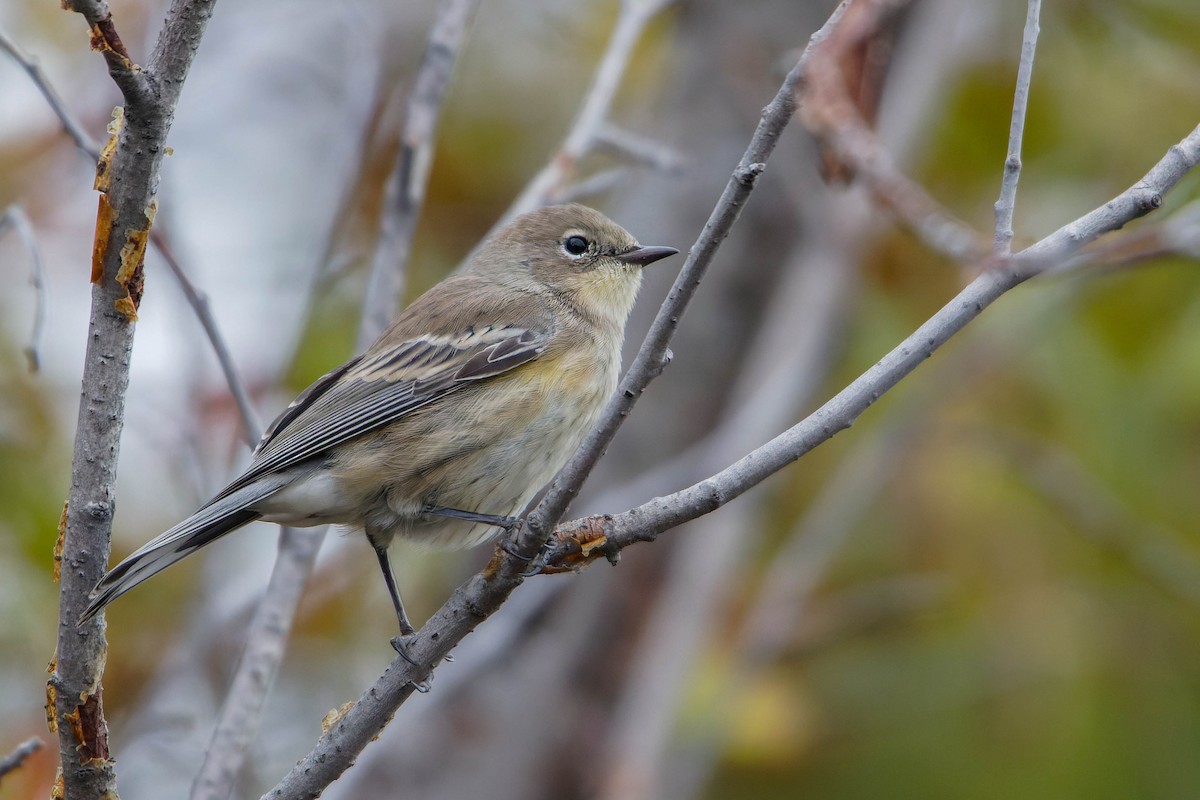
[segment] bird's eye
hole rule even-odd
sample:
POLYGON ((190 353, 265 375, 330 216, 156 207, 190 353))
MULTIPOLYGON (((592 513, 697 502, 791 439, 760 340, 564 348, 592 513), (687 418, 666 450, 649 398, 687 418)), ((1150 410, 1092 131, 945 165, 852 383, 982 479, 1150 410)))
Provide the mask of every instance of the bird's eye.
POLYGON ((582 255, 588 251, 589 245, 588 240, 582 236, 577 235, 567 236, 563 243, 563 246, 566 252, 573 256, 578 256, 582 255))

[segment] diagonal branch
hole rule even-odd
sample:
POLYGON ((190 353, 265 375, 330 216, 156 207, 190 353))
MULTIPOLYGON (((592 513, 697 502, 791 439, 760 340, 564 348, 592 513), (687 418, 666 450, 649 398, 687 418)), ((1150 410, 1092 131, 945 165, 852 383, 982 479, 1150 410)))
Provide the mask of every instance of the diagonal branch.
POLYGON ((602 556, 611 558, 623 548, 639 541, 654 541, 659 533, 716 510, 848 427, 877 400, 1005 292, 1073 255, 1084 245, 1160 207, 1166 194, 1200 161, 1200 126, 1171 149, 1143 178, 1121 194, 1012 257, 1006 265, 988 268, 916 331, 843 390, 796 425, 718 473, 687 488, 611 517, 594 517, 562 525, 563 532, 576 531, 556 548, 548 562, 576 564, 602 556), (579 558, 583 535, 588 536, 589 555, 579 558))
POLYGON ((847 11, 845 22, 813 54, 809 82, 801 89, 802 123, 828 148, 828 152, 869 188, 877 200, 929 247, 958 261, 975 261, 987 252, 981 236, 939 203, 920 185, 904 174, 881 144, 847 90, 847 80, 841 65, 851 51, 878 30, 881 17, 908 0, 871 0, 857 3, 847 11))
POLYGON ((193 283, 176 257, 167 234, 162 230, 153 230, 149 239, 171 270, 208 339, 237 408, 243 441, 251 450, 256 446, 262 430, 245 384, 238 373, 230 351, 212 313, 207 295, 193 283))
MULTIPOLYGON (((154 85, 154 77, 169 77, 163 75, 153 76, 154 70, 143 70, 134 63, 118 33, 106 0, 63 0, 62 6, 64 10, 77 12, 83 16, 89 25, 90 46, 104 57, 111 77, 122 93, 128 106, 151 111, 157 106, 158 91, 154 85)), ((195 49, 189 49, 186 59, 190 61, 195 49)), ((160 60, 152 56, 152 63, 161 64, 160 60)), ((166 31, 166 27, 160 33, 160 43, 166 31)))
POLYGON ((78 149, 92 162, 99 160, 100 150, 99 145, 73 116, 34 58, 24 52, 10 37, 0 30, 0 48, 9 54, 26 72, 36 87, 41 93, 78 149))
POLYGON ((7 774, 12 772, 21 767, 26 760, 44 746, 42 740, 36 737, 31 737, 19 745, 12 751, 0 759, 0 778, 7 774))
POLYGON ((783 129, 792 117, 796 107, 796 94, 804 83, 811 55, 837 26, 847 5, 842 2, 821 29, 816 32, 772 100, 765 108, 751 140, 657 315, 640 350, 594 429, 559 473, 546 496, 512 538, 519 554, 531 557, 545 543, 554 527, 650 381, 660 373, 669 359, 669 344, 688 305, 721 244, 738 218, 769 158, 783 129))

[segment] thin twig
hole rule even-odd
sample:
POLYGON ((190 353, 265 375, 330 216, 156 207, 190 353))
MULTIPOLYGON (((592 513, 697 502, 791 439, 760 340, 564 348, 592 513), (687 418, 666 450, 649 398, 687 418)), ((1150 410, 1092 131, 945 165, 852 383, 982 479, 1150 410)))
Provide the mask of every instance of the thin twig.
POLYGON ((632 161, 666 173, 676 173, 683 169, 684 159, 676 150, 662 143, 626 130, 611 123, 603 123, 596 134, 594 145, 598 149, 608 149, 632 161))
POLYGON ((2 31, 0 31, 0 48, 7 52, 27 73, 36 87, 41 93, 78 149, 94 163, 98 160, 101 146, 85 130, 69 111, 60 96, 49 81, 35 59, 22 51, 16 43, 2 31))
POLYGON ((34 317, 29 342, 24 350, 31 373, 40 370, 41 353, 45 336, 48 303, 45 270, 32 226, 21 204, 13 203, 0 216, 0 236, 9 225, 13 227, 28 252, 30 260, 30 283, 34 291, 34 317))
POLYGON ((381 218, 379 242, 374 255, 359 328, 358 347, 363 349, 386 328, 396 314, 416 226, 423 204, 433 159, 434 139, 448 85, 479 0, 442 0, 430 31, 422 63, 407 102, 404 128, 401 134, 400 151, 387 184, 381 218))
POLYGON ((217 359, 220 368, 237 407, 243 442, 252 450, 257 444, 262 430, 245 384, 236 369, 233 358, 212 314, 207 294, 196 287, 176 258, 168 236, 163 231, 153 230, 150 239, 169 267, 201 325, 217 359))
POLYGON ((1041 0, 1028 0, 1027 13, 1011 119, 1007 153, 1005 161, 1000 196, 994 207, 995 217, 994 254, 999 257, 1007 257, 1011 252, 1011 244, 1014 236, 1013 221, 1017 188, 1022 166, 1022 141, 1032 75, 1032 69, 1040 27, 1039 20, 1041 0))
POLYGON ((31 737, 19 745, 7 755, 0 759, 0 778, 20 768, 27 759, 33 754, 44 747, 44 743, 39 737, 31 737))
POLYGON ((527 185, 494 226, 493 230, 501 228, 517 216, 555 201, 566 186, 578 162, 592 147, 606 122, 608 113, 626 70, 634 47, 649 21, 674 0, 623 0, 617 21, 583 104, 559 150, 527 185))
MULTIPOLYGON (((62 9, 82 14, 89 26, 91 48, 100 52, 105 59, 110 76, 123 95, 128 106, 150 109, 159 102, 161 87, 156 87, 150 77, 154 71, 141 69, 134 62, 117 32, 106 0, 63 0, 62 9)), ((156 49, 151 58, 151 64, 161 63, 163 52, 156 49)), ((192 56, 181 54, 189 63, 192 56)), ((202 24, 208 20, 205 13, 202 24)), ((159 44, 166 44, 160 37, 159 44)), ((161 32, 167 33, 165 25, 161 32)))
POLYGON ((93 254, 90 320, 73 457, 71 485, 61 541, 62 561, 57 658, 49 686, 55 699, 53 726, 58 731, 64 793, 69 797, 102 797, 116 794, 115 775, 109 755, 100 681, 106 652, 103 615, 81 626, 75 625, 87 603, 89 592, 103 574, 110 550, 116 474, 137 307, 141 297, 144 249, 153 220, 159 173, 174 109, 216 0, 173 0, 146 67, 135 66, 120 40, 105 2, 69 0, 68 8, 81 12, 88 22, 92 47, 103 53, 111 76, 125 96, 125 115, 114 119, 110 142, 100 160, 95 186, 101 191, 93 254))

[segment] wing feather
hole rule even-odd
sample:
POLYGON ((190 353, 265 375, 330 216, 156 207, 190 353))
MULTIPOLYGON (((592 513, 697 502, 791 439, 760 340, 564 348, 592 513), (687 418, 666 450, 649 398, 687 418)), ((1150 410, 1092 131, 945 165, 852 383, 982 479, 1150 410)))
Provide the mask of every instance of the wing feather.
POLYGON ((465 387, 505 373, 541 356, 549 342, 552 332, 511 326, 496 328, 488 327, 481 331, 469 328, 458 336, 421 336, 373 354, 369 353, 322 377, 290 406, 270 428, 247 471, 213 499, 214 503, 268 473, 280 471, 320 455, 358 436, 386 426, 465 387))

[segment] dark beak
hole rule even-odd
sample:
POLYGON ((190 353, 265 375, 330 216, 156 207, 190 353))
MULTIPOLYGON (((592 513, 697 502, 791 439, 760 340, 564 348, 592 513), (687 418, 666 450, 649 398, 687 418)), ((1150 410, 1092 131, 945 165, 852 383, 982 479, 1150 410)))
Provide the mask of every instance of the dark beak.
POLYGON ((643 267, 661 259, 677 254, 679 252, 676 248, 661 246, 641 246, 616 256, 617 260, 629 264, 637 265, 643 267))

